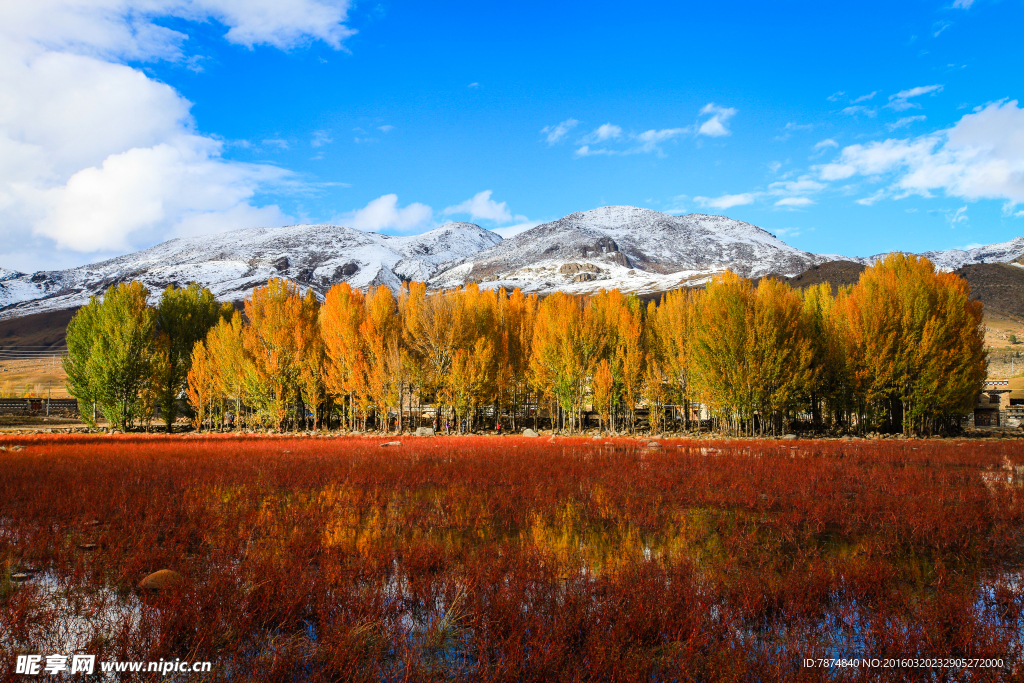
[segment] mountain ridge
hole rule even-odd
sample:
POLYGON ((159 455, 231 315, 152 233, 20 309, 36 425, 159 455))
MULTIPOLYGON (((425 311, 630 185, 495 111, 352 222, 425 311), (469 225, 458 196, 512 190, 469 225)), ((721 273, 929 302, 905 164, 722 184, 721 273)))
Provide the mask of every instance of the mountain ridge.
MULTIPOLYGON (((452 288, 474 282, 483 287, 518 287, 527 292, 547 293, 558 290, 581 295, 610 287, 644 295, 701 283, 725 269, 753 279, 769 274, 792 278, 824 264, 842 261, 870 266, 883 254, 860 258, 815 254, 792 247, 761 227, 722 216, 704 214, 672 215, 634 206, 610 206, 573 213, 506 239, 473 223, 450 223, 418 235, 390 236, 326 224, 307 224, 275 228, 252 228, 198 237, 177 238, 133 253, 76 268, 27 274, 0 268, 0 319, 80 306, 113 284, 137 278, 149 287, 154 298, 169 284, 182 286, 193 280, 210 288, 218 298, 237 301, 272 277, 285 277, 322 295, 340 281, 364 289, 382 284, 396 289, 405 281, 424 281, 432 288, 452 288)), ((1024 236, 1004 242, 967 249, 924 252, 943 271, 978 263, 1017 263, 1024 261, 1024 236)))

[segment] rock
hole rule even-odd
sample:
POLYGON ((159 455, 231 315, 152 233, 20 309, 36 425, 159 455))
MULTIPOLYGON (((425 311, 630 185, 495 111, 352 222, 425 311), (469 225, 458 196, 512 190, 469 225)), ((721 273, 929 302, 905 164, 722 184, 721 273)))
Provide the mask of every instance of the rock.
POLYGON ((380 446, 383 447, 392 447, 401 446, 403 442, 397 441, 391 441, 393 442, 389 442, 381 443, 380 446))
POLYGON ((78 547, 79 549, 89 551, 97 549, 97 544, 93 543, 87 543, 85 544, 79 544, 78 547))
POLYGON ((532 429, 528 428, 523 430, 522 435, 525 437, 539 437, 539 433, 532 429))
POLYGON ((787 434, 783 436, 782 435, 782 440, 796 440, 798 435, 794 434, 787 434))
POLYGON ((416 429, 415 435, 423 437, 430 436, 434 436, 435 433, 433 428, 429 427, 420 427, 416 429))
POLYGON ((20 573, 12 573, 10 577, 11 581, 16 582, 23 582, 29 579, 30 575, 26 573, 18 572, 20 573))
POLYGON ((658 449, 663 448, 661 444, 657 442, 651 442, 647 444, 647 448, 652 449, 658 449))
POLYGON ((151 591, 160 591, 181 586, 184 582, 184 578, 179 574, 172 570, 163 569, 146 576, 138 585, 139 589, 151 591))

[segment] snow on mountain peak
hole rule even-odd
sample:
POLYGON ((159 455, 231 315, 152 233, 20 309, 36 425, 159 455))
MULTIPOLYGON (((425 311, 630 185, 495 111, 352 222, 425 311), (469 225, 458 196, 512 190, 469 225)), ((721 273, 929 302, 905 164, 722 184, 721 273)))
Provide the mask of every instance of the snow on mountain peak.
POLYGON ((322 295, 331 285, 342 281, 362 289, 383 285, 398 289, 404 279, 426 281, 446 263, 459 260, 501 242, 501 236, 470 223, 451 223, 418 235, 394 236, 359 231, 348 227, 324 224, 245 229, 206 236, 174 239, 131 254, 69 270, 21 275, 0 283, 0 317, 9 317, 44 310, 74 307, 86 303, 90 295, 103 293, 111 284, 134 279, 141 280, 156 297, 168 284, 183 286, 192 281, 205 285, 221 300, 238 300, 274 276, 287 278, 322 295))
MULTIPOLYGON (((0 269, 0 318, 79 306, 117 282, 141 280, 156 298, 167 285, 203 284, 222 300, 239 300, 272 277, 284 277, 321 295, 339 281, 363 289, 384 285, 397 289, 406 281, 423 281, 433 288, 452 287, 477 282, 486 287, 503 287, 543 293, 559 290, 581 294, 612 288, 633 292, 654 292, 700 284, 716 273, 731 270, 747 278, 775 274, 793 276, 822 263, 844 259, 869 264, 881 257, 855 258, 813 254, 796 249, 761 228, 723 216, 699 214, 677 216, 635 206, 607 206, 570 214, 506 239, 473 223, 450 223, 418 235, 382 235, 329 224, 247 229, 206 236, 175 239, 131 254, 69 270, 25 274, 0 269)), ((1007 242, 972 248, 924 253, 942 270, 953 270, 969 263, 1024 262, 1024 237, 1007 242)))

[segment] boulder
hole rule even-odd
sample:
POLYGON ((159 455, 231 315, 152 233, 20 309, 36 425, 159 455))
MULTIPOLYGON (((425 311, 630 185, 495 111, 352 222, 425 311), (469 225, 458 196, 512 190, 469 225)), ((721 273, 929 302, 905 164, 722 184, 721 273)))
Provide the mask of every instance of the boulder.
POLYGON ((380 446, 383 447, 395 447, 400 446, 403 444, 399 441, 391 441, 393 442, 389 442, 381 443, 380 446))
POLYGON ((532 429, 528 428, 523 430, 522 435, 526 437, 539 437, 539 433, 532 429))
POLYGON ((787 434, 783 436, 782 435, 782 440, 796 440, 798 435, 794 434, 787 434))
POLYGON ((415 435, 423 437, 434 436, 434 429, 431 427, 420 427, 416 429, 415 435))
POLYGON ((169 589, 179 587, 184 583, 184 578, 178 573, 172 570, 162 569, 146 576, 138 585, 141 590, 154 591, 160 591, 169 589))

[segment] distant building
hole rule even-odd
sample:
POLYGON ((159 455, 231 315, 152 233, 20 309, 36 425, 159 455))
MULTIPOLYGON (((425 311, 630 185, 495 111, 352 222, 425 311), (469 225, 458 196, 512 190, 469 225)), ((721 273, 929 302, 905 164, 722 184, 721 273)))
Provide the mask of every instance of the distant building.
POLYGON ((968 425, 980 427, 1018 427, 1024 424, 1024 377, 1018 377, 1008 380, 992 380, 985 383, 977 401, 975 408, 968 425))

